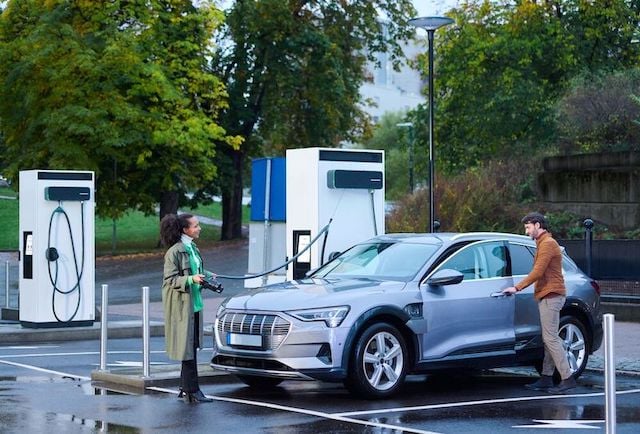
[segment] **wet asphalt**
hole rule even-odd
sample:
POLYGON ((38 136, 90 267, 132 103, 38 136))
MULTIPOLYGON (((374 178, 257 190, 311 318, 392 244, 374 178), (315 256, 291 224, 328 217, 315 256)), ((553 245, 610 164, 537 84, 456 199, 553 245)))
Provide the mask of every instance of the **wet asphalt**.
MULTIPOLYGON (((409 377, 400 395, 384 402, 360 400, 348 394, 341 384, 287 381, 275 389, 255 391, 227 375, 218 383, 202 385, 203 391, 215 401, 210 404, 189 405, 177 400, 175 388, 158 388, 141 395, 108 390, 90 382, 91 371, 99 365, 99 341, 81 341, 31 345, 0 346, 0 433, 89 432, 156 433, 401 433, 533 433, 552 428, 556 432, 605 431, 606 404, 603 372, 588 372, 580 378, 578 388, 568 395, 556 396, 523 388, 535 375, 531 370, 509 371, 487 371, 471 374, 460 373, 409 377)), ((160 301, 160 283, 162 272, 162 254, 113 259, 99 258, 96 264, 97 304, 100 284, 108 283, 110 305, 139 304, 141 286, 151 286, 151 302, 160 301)), ((618 433, 640 433, 640 377, 622 375, 617 377, 616 413, 618 433)), ((247 267, 248 243, 243 239, 202 251, 206 268, 221 274, 243 275, 247 267)), ((117 339, 109 343, 108 366, 139 366, 141 358, 141 339, 117 339)), ((163 338, 152 338, 151 367, 172 363, 164 355, 163 338)), ((242 280, 224 280, 226 296, 242 291, 242 280)), ((210 351, 210 347, 203 351, 199 361, 205 362, 210 351)))

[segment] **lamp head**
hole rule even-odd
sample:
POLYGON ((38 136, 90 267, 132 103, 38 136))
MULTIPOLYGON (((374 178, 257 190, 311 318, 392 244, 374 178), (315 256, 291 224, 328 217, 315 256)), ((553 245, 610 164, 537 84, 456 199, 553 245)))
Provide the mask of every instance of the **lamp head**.
POLYGON ((454 23, 454 19, 447 17, 443 17, 431 16, 429 17, 420 17, 411 19, 407 22, 414 27, 423 28, 428 31, 434 31, 441 27, 454 23))

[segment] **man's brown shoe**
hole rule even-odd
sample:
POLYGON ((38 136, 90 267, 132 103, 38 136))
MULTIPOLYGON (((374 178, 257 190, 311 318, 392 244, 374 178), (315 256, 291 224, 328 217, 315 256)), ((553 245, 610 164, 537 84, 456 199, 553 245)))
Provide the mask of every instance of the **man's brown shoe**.
POLYGON ((539 391, 546 391, 550 388, 554 387, 552 376, 543 375, 535 382, 530 384, 524 385, 527 389, 539 391))
POLYGON ((557 386, 547 389, 547 392, 553 394, 564 394, 569 390, 577 387, 576 381, 573 376, 561 381, 557 386))

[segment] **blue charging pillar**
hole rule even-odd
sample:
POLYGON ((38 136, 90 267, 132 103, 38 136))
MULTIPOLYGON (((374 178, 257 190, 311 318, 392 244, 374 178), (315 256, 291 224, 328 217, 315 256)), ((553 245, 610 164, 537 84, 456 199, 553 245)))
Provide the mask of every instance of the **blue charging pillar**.
MULTIPOLYGON (((286 171, 285 158, 278 157, 254 159, 252 163, 251 203, 249 235, 249 247, 248 274, 257 274, 276 267, 286 261, 286 171)), ((285 280, 287 270, 281 269, 270 275, 257 279, 249 279, 245 281, 245 287, 256 287, 262 284, 279 282, 285 280)))

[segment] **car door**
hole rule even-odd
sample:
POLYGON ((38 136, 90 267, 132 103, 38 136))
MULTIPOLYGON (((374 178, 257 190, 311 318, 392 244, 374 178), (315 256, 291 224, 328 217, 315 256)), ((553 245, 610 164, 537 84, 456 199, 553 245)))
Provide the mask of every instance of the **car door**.
MULTIPOLYGON (((541 335, 541 328, 537 303, 534 297, 534 286, 532 285, 515 294, 515 315, 514 319, 516 342, 517 349, 529 349, 542 346, 541 335)), ((533 267, 535 247, 515 242, 509 242, 508 246, 510 255, 511 267, 514 284, 516 284, 526 277, 533 267)))
POLYGON ((421 352, 423 361, 442 359, 465 359, 469 358, 513 356, 515 343, 514 324, 515 297, 501 295, 502 289, 512 286, 513 282, 508 269, 507 251, 505 241, 482 241, 469 244, 456 251, 439 265, 431 274, 444 269, 453 269, 463 274, 463 280, 457 284, 435 286, 427 284, 428 276, 421 285, 421 292, 423 299, 423 309, 426 329, 421 339, 422 345, 421 352))

